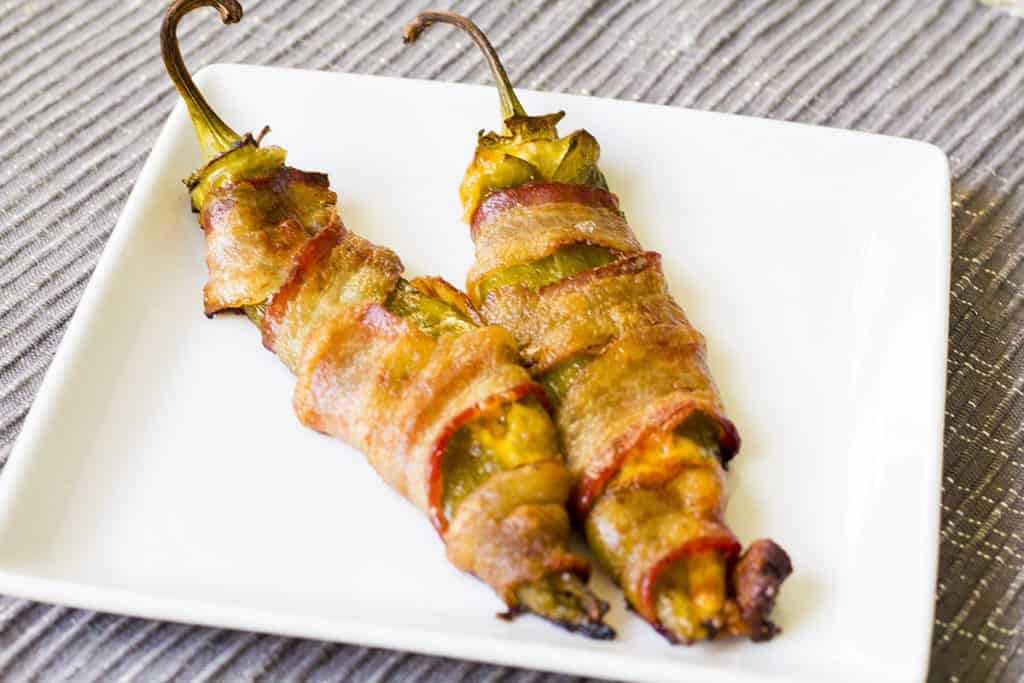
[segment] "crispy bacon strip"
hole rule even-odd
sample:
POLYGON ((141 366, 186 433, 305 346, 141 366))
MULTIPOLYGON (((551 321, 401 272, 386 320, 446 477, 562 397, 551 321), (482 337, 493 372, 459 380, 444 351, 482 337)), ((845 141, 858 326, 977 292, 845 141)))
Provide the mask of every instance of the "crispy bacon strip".
POLYGON ((514 334, 532 370, 551 394, 556 420, 575 480, 573 503, 593 550, 622 586, 633 608, 673 642, 692 642, 726 633, 764 639, 776 631, 767 619, 780 583, 791 569, 786 552, 770 541, 759 541, 740 559, 740 544, 725 524, 724 466, 740 446, 738 433, 726 414, 705 362, 705 342, 667 292, 658 254, 642 251, 599 167, 600 147, 595 137, 582 129, 561 137, 556 129, 565 112, 534 116, 526 113, 492 44, 471 20, 455 13, 433 10, 420 13, 405 26, 404 41, 413 42, 430 25, 443 22, 460 28, 476 43, 490 66, 501 104, 502 126, 499 132, 479 132, 477 147, 459 190, 477 254, 467 278, 467 291, 487 322, 504 325, 514 334))
POLYGON ((703 344, 703 338, 690 325, 683 312, 667 292, 661 270, 661 256, 653 252, 640 252, 605 266, 591 269, 538 289, 522 286, 504 287, 485 296, 481 305, 482 315, 492 323, 516 329, 523 356, 539 375, 582 353, 599 351, 615 339, 632 330, 663 325, 678 326, 692 343, 703 344))
POLYGON ((348 231, 338 217, 327 176, 286 167, 284 149, 259 146, 264 133, 238 135, 211 109, 186 70, 176 39, 177 23, 189 11, 202 6, 216 7, 225 23, 239 22, 243 12, 238 0, 173 0, 160 30, 165 65, 188 108, 206 163, 186 181, 206 238, 209 278, 204 290, 204 312, 242 311, 261 328, 263 342, 298 378, 293 404, 301 422, 360 448, 381 477, 425 512, 447 544, 451 562, 483 579, 505 600, 510 612, 528 611, 591 637, 608 638, 615 634, 602 620, 608 607, 585 587, 590 565, 568 548, 569 518, 566 507, 572 480, 558 450, 554 428, 542 406, 544 391, 521 366, 513 338, 501 328, 479 326, 479 315, 454 287, 435 277, 406 282, 398 256, 348 231))
POLYGON ((433 338, 376 303, 347 307, 315 331, 306 344, 297 369, 298 382, 295 395, 295 408, 301 422, 319 431, 339 437, 366 453, 369 461, 387 482, 429 515, 440 533, 448 527, 440 512, 440 458, 448 438, 458 427, 488 409, 539 390, 518 362, 513 338, 497 327, 479 328, 465 334, 433 338))
POLYGON ((399 280, 403 267, 398 257, 390 250, 373 245, 335 221, 306 242, 294 256, 290 276, 270 299, 262 326, 264 346, 276 353, 292 371, 297 369, 303 346, 308 336, 345 306, 372 302, 380 304, 385 302, 399 280))
MULTIPOLYGON (((640 615, 657 625, 655 590, 662 572, 678 559, 710 549, 722 553, 728 564, 736 562, 741 547, 723 521, 725 497, 724 488, 698 507, 686 503, 687 490, 678 465, 665 461, 652 481, 608 488, 628 460, 652 434, 670 434, 696 413, 717 425, 717 456, 724 465, 739 448, 739 433, 724 412, 717 389, 705 363, 705 342, 667 291, 658 253, 638 252, 539 288, 516 284, 489 290, 480 307, 486 321, 507 327, 514 335, 537 377, 576 357, 590 356, 559 401, 556 420, 576 482, 572 501, 577 514, 596 530, 590 535, 620 539, 621 545, 599 554, 613 560, 610 567, 640 615)), ((590 241, 593 236, 576 220, 583 206, 605 210, 610 203, 604 191, 537 182, 490 195, 475 216, 477 238, 498 235, 517 241, 524 239, 518 231, 536 213, 544 226, 561 224, 563 246, 590 241)), ((766 618, 771 606, 759 591, 745 590, 748 604, 732 630, 765 636, 775 632, 766 618)), ((777 587, 790 565, 778 560, 777 587)), ((502 252, 537 255, 506 245, 502 252)), ((492 254, 496 246, 488 239, 481 250, 492 254)), ((775 557, 786 555, 772 543, 775 557)))
MULTIPOLYGON (((705 364, 705 341, 670 295, 661 270, 661 256, 654 252, 640 252, 603 267, 593 268, 538 289, 522 286, 502 286, 488 293, 480 308, 486 321, 506 327, 515 335, 534 375, 541 375, 562 362, 588 352, 598 356, 582 370, 563 400, 556 418, 566 443, 570 466, 579 478, 579 511, 584 515, 624 456, 650 429, 672 430, 694 411, 704 412, 720 425, 720 457, 726 463, 739 448, 739 434, 723 411, 716 386, 705 364)), ((514 232, 497 224, 529 222, 531 211, 543 212, 545 219, 562 214, 569 245, 588 240, 590 232, 574 225, 575 205, 557 201, 548 205, 536 199, 572 195, 580 199, 603 203, 605 192, 581 193, 576 187, 547 183, 535 183, 490 195, 491 205, 510 207, 504 211, 488 210, 477 234, 514 232), (517 202, 502 201, 502 195, 515 192, 517 202)))
MULTIPOLYGON (((513 265, 535 261, 552 254, 564 246, 583 243, 606 248, 617 253, 632 253, 640 250, 639 244, 619 211, 605 206, 564 202, 531 205, 510 202, 504 211, 488 210, 485 215, 501 219, 477 220, 475 233, 476 259, 467 277, 467 291, 475 295, 481 282, 496 272, 513 265)), ((552 184, 537 183, 521 189, 530 192, 542 192, 552 184)))
MULTIPOLYGON (((210 279, 205 292, 248 292, 230 301, 233 308, 257 302, 259 294, 269 299, 262 322, 263 341, 298 377, 293 405, 304 425, 339 438, 362 451, 387 483, 423 510, 449 545, 449 556, 455 565, 486 580, 513 609, 519 604, 515 589, 551 573, 570 572, 586 580, 589 564, 568 549, 569 519, 565 509, 572 479, 561 461, 546 461, 502 472, 486 481, 458 508, 454 520, 446 520, 441 511, 441 460, 448 440, 460 426, 501 405, 531 395, 543 398, 543 390, 520 365, 515 340, 502 328, 491 326, 435 338, 382 306, 394 290, 403 270, 397 255, 346 230, 336 215, 321 228, 319 212, 304 212, 291 201, 296 185, 325 187, 315 175, 284 168, 271 177, 224 186, 211 193, 201 217, 206 236, 210 279)), ((417 281, 418 288, 457 306, 468 306, 451 285, 434 278, 417 281)))

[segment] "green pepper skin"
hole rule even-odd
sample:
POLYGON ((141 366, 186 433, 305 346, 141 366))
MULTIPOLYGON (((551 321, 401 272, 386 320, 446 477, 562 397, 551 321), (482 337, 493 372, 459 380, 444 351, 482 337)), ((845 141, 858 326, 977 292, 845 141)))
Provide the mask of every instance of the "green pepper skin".
MULTIPOLYGON (((563 504, 571 484, 548 413, 528 391, 538 388, 515 362, 511 342, 501 342, 508 355, 495 355, 504 375, 487 365, 492 347, 480 341, 508 334, 496 328, 479 328, 479 317, 461 294, 443 282, 428 277, 411 281, 398 277, 401 265, 396 256, 347 232, 339 221, 324 225, 323 211, 334 211, 334 199, 324 175, 303 173, 285 166, 285 149, 260 146, 267 129, 256 135, 235 133, 209 106, 185 69, 176 37, 177 24, 186 13, 203 6, 217 8, 225 24, 240 21, 243 10, 237 0, 175 0, 168 9, 160 33, 168 73, 186 102, 206 163, 186 180, 193 209, 198 212, 208 240, 220 238, 228 250, 239 244, 263 261, 240 259, 259 284, 242 296, 225 283, 238 269, 223 268, 222 290, 229 290, 207 314, 238 309, 263 331, 264 344, 273 347, 275 322, 295 339, 329 339, 330 325, 347 311, 383 312, 387 320, 377 321, 421 351, 420 361, 448 341, 462 337, 482 351, 467 363, 436 381, 465 387, 488 379, 523 376, 525 391, 492 395, 495 404, 470 403, 469 419, 441 443, 441 506, 445 519, 472 524, 468 512, 455 519, 463 501, 469 510, 508 503, 498 495, 503 489, 520 501, 507 517, 493 520, 482 514, 483 525, 497 521, 493 536, 450 535, 490 543, 509 566, 524 557, 530 578, 500 590, 496 570, 488 581, 508 601, 511 612, 531 612, 570 630, 596 638, 612 638, 615 632, 601 620, 609 607, 585 587, 589 564, 567 548, 569 521, 563 504), (358 254, 379 258, 378 271, 347 287, 350 281, 332 278, 358 254), (324 311, 318 302, 348 308, 313 331, 280 321, 320 321, 307 310, 324 311), (387 293, 386 299, 366 302, 363 308, 345 303, 352 292, 387 293), (485 485, 491 487, 482 495, 472 495, 485 485), (319 296, 326 291, 338 299, 319 296)), ((295 371, 306 357, 292 352, 285 364, 295 371)), ((456 562, 449 547, 452 563, 485 577, 472 562, 456 562)), ((445 355, 454 365, 473 353, 445 355)), ((399 386, 406 368, 390 368, 399 386)), ((366 324, 373 343, 387 336, 372 337, 381 328, 366 324)), ((312 410, 295 408, 301 419, 312 410)))
POLYGON ((581 129, 561 138, 556 129, 565 112, 536 116, 526 114, 492 45, 475 23, 455 13, 432 11, 421 14, 406 26, 405 39, 410 43, 431 23, 450 23, 470 35, 490 65, 501 103, 502 130, 479 135, 476 151, 460 185, 460 199, 477 248, 477 261, 468 279, 470 295, 488 320, 508 327, 547 392, 576 481, 575 505, 593 551, 626 593, 632 607, 672 642, 688 643, 728 634, 767 640, 776 632, 768 618, 779 586, 792 569, 785 552, 770 540, 755 541, 741 558, 739 542, 724 523, 724 464, 739 446, 738 432, 725 415, 704 360, 704 341, 667 292, 658 254, 643 251, 625 221, 598 165, 600 148, 595 138, 581 129), (622 220, 605 220, 608 207, 622 220))

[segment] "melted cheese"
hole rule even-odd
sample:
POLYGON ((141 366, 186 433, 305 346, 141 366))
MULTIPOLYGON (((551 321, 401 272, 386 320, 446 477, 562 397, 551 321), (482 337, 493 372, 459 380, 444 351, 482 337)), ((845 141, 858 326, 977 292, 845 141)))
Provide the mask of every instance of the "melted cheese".
POLYGON ((460 502, 496 471, 510 469, 527 464, 561 457, 553 424, 541 405, 534 398, 520 402, 506 404, 496 411, 483 415, 460 427, 448 442, 442 462, 442 511, 447 519, 451 520, 460 502))

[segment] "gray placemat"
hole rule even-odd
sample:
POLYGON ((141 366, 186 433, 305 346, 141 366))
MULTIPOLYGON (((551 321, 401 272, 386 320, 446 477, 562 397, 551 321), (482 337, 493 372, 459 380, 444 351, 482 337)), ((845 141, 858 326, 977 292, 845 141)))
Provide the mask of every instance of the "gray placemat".
MULTIPOLYGON (((931 679, 937 681, 1017 681, 1024 676, 1021 628, 1024 623, 1024 502, 1020 498, 1024 461, 1024 267, 1024 20, 968 0, 882 2, 773 0, 642 2, 469 1, 428 3, 470 14, 489 32, 518 83, 526 87, 647 101, 909 136, 938 144, 952 159, 954 225, 941 553, 931 679)), ((0 461, 5 460, 60 338, 162 122, 176 100, 159 60, 157 35, 163 0, 0 0, 0 461)), ((335 644, 148 621, 0 598, 0 679, 99 680, 556 681, 562 677, 335 644)), ((182 30, 182 46, 193 70, 209 62, 243 62, 483 83, 489 78, 477 51, 445 29, 426 37, 431 49, 403 50, 397 35, 403 22, 427 2, 313 0, 247 0, 247 20, 227 31, 210 15, 189 17, 182 30)))

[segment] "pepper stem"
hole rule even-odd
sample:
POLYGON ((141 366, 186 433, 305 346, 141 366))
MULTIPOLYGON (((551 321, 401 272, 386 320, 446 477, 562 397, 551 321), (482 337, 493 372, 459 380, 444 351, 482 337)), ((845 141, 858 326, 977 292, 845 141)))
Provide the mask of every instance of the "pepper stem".
POLYGON ((166 12, 161 29, 161 43, 164 62, 169 75, 186 103, 205 159, 209 161, 237 145, 243 139, 221 119, 205 99, 193 81, 184 63, 177 38, 178 23, 183 16, 200 7, 212 7, 218 10, 225 24, 237 23, 242 17, 243 9, 237 0, 175 0, 166 12))
MULTIPOLYGON (((515 93, 510 80, 493 46, 480 28, 468 18, 457 13, 433 10, 420 13, 404 27, 403 38, 405 43, 414 42, 427 27, 435 23, 448 23, 458 27, 467 33, 481 50, 490 68, 499 92, 503 122, 513 117, 527 117, 526 113, 515 93)), ((510 132, 506 124, 503 131, 507 136, 510 132)))

